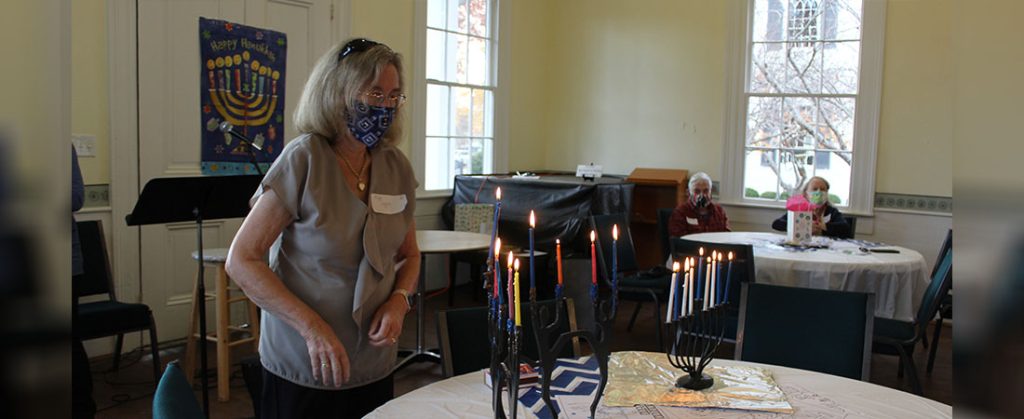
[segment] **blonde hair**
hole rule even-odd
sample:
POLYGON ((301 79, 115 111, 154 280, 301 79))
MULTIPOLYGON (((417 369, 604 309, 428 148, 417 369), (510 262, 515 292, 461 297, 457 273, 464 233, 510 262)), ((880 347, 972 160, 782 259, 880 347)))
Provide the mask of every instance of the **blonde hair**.
MULTIPOLYGON (((339 52, 353 40, 348 40, 334 46, 318 59, 304 87, 293 116, 296 128, 300 133, 319 135, 332 144, 344 133, 348 132, 347 123, 352 110, 358 102, 363 90, 377 81, 386 67, 391 64, 396 68, 399 78, 399 88, 404 90, 402 56, 383 44, 376 44, 362 52, 353 52, 347 55, 343 59, 339 58, 339 52)), ((401 106, 395 112, 392 123, 382 138, 384 145, 397 145, 401 138, 401 106)))

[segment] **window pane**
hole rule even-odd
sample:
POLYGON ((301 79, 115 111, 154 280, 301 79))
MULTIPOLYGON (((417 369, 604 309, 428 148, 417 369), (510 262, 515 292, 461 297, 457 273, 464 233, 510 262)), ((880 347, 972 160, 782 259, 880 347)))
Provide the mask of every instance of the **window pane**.
POLYGON ((779 76, 785 74, 786 60, 785 61, 786 52, 784 44, 776 43, 757 43, 752 46, 750 68, 750 83, 748 88, 751 93, 780 93, 779 86, 783 86, 784 82, 779 76))
POLYGON ((427 137, 425 146, 425 173, 424 188, 428 190, 446 189, 450 187, 448 148, 449 139, 445 138, 427 137))
POLYGON ((829 163, 827 169, 816 169, 815 175, 820 176, 828 180, 830 185, 829 192, 830 198, 836 205, 849 205, 849 200, 852 172, 851 166, 852 158, 852 153, 829 153, 828 159, 829 163))
POLYGON ((485 39, 473 37, 469 37, 468 54, 468 83, 476 85, 489 85, 488 68, 489 67, 488 48, 489 43, 485 39))
POLYGON ((482 152, 482 167, 479 173, 484 174, 494 173, 493 156, 493 140, 489 139, 479 139, 480 145, 482 152))
POLYGON ((467 29, 467 0, 449 0, 447 11, 448 21, 447 30, 454 32, 466 33, 467 29))
POLYGON ((817 93, 821 91, 821 80, 822 58, 820 43, 804 44, 788 44, 786 49, 785 84, 786 93, 817 93))
POLYGON ((836 94, 856 94, 858 90, 858 80, 860 49, 860 42, 843 42, 839 43, 825 43, 823 74, 823 89, 825 93, 836 94))
POLYGON ((444 32, 437 30, 427 29, 426 74, 426 78, 441 81, 446 80, 445 75, 446 62, 445 59, 446 49, 444 32))
POLYGON ((484 123, 484 129, 483 136, 493 138, 494 136, 493 129, 494 99, 494 95, 492 91, 484 91, 485 102, 484 123))
POLYGON ((471 141, 471 169, 470 173, 478 174, 484 172, 483 151, 483 145, 481 139, 476 138, 471 141))
POLYGON ((782 113, 782 99, 777 97, 755 97, 749 97, 748 103, 746 141, 747 146, 768 147, 775 147, 779 145, 782 129, 780 122, 782 113))
POLYGON ((467 83, 467 55, 468 41, 466 36, 448 33, 447 35, 447 45, 446 56, 447 62, 446 81, 458 83, 467 83))
POLYGON ((814 167, 813 162, 814 150, 800 150, 784 149, 779 151, 779 188, 780 192, 787 192, 791 195, 801 187, 806 180, 814 175, 814 167))
POLYGON ((485 95, 486 91, 479 89, 472 89, 472 113, 471 117, 472 131, 471 135, 476 136, 484 136, 485 121, 485 118, 488 112, 486 104, 485 95))
POLYGON ((746 154, 744 176, 744 197, 749 198, 754 198, 773 199, 777 198, 777 158, 778 152, 775 150, 747 150, 746 154))
POLYGON ((451 165, 452 171, 450 177, 461 174, 467 174, 471 173, 472 157, 472 140, 468 138, 453 138, 451 141, 451 165))
POLYGON ((426 121, 426 135, 431 136, 447 136, 449 131, 449 96, 450 90, 447 86, 427 84, 426 121))
POLYGON ((451 127, 451 135, 456 136, 467 137, 471 135, 471 122, 470 118, 472 102, 471 89, 462 87, 452 87, 450 118, 452 118, 451 127))
POLYGON ((861 39, 861 21, 863 6, 862 0, 827 0, 831 3, 835 3, 836 23, 836 34, 835 39, 861 39))
POLYGON ((782 131, 779 144, 783 148, 813 148, 816 142, 815 137, 816 117, 817 111, 813 98, 783 98, 782 131))
POLYGON ((785 16, 787 16, 786 6, 787 0, 756 0, 754 8, 752 34, 752 38, 755 42, 762 41, 779 41, 783 40, 783 33, 785 22, 785 16))
POLYGON ((822 135, 820 148, 824 148, 832 150, 840 150, 853 151, 855 99, 851 98, 820 98, 821 109, 819 116, 822 127, 821 131, 822 135))
POLYGON ((447 0, 429 0, 427 8, 427 26, 432 28, 443 29, 445 28, 445 17, 447 4, 447 0))
POLYGON ((488 0, 469 0, 469 32, 471 35, 484 36, 488 36, 488 0))

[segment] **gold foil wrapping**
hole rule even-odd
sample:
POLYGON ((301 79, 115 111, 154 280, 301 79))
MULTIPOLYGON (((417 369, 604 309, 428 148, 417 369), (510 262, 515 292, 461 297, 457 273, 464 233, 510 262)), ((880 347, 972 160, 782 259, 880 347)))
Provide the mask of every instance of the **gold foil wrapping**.
POLYGON ((699 392, 675 387, 676 379, 686 373, 672 366, 665 353, 639 352, 618 352, 611 355, 608 368, 608 381, 602 400, 605 405, 622 407, 644 404, 709 408, 708 407, 787 413, 794 411, 777 384, 773 380, 769 371, 758 367, 717 365, 713 362, 705 369, 704 374, 714 377, 714 386, 699 392))

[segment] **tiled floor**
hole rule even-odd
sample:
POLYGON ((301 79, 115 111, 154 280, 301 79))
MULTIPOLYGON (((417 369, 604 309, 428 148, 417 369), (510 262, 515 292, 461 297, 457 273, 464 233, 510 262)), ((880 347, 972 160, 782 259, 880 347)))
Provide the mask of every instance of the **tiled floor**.
MULTIPOLYGON (((154 389, 150 358, 136 351, 126 356, 119 372, 106 372, 110 367, 110 358, 94 359, 92 365, 95 385, 94 396, 99 408, 97 418, 151 418, 152 393, 154 389)), ((947 328, 942 332, 934 372, 929 375, 924 372, 928 352, 919 346, 915 358, 926 397, 948 404, 952 403, 952 330, 947 328)), ((649 304, 644 307, 632 332, 625 330, 633 305, 624 301, 614 329, 615 336, 628 336, 628 339, 618 339, 612 343, 612 350, 658 350, 653 328, 649 324, 654 308, 649 304)), ((211 378, 210 406, 212 418, 253 418, 252 404, 241 377, 240 368, 236 365, 233 369, 231 384, 231 400, 227 402, 216 401, 215 379, 211 378)), ((438 364, 422 363, 410 366, 395 374, 395 395, 400 395, 443 378, 438 364)), ((896 376, 898 361, 896 356, 874 355, 872 361, 871 382, 881 385, 910 391, 905 379, 901 381, 896 376)), ((425 321, 427 347, 435 347, 437 340, 434 312, 447 306, 447 299, 442 296, 428 300, 425 321)), ((410 313, 400 343, 401 347, 412 347, 415 341, 414 317, 410 313)), ((456 289, 455 307, 479 305, 471 300, 469 286, 456 289)), ((164 363, 179 358, 184 345, 169 343, 161 350, 164 363)), ((252 353, 251 347, 243 346, 232 352, 235 360, 252 353)), ((210 351, 211 377, 215 353, 211 344, 210 351)), ((731 351, 731 348, 722 347, 722 351, 731 351)))

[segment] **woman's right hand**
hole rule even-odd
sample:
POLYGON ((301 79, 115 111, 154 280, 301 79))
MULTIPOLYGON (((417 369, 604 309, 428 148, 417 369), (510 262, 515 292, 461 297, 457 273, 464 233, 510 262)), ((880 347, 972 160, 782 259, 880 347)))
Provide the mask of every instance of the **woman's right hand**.
POLYGON ((321 319, 303 333, 309 355, 313 377, 326 385, 331 385, 338 387, 349 380, 350 374, 349 360, 344 346, 337 337, 332 328, 321 319))

